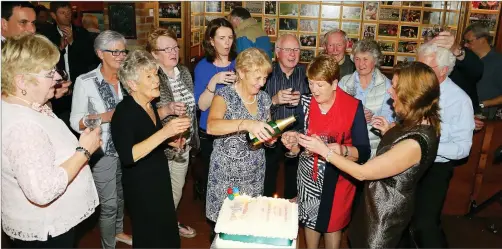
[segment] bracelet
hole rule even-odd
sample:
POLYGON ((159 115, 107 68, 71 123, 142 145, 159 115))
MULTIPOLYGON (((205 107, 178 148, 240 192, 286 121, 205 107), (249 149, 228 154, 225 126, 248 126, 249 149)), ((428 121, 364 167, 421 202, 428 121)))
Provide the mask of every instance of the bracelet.
POLYGON ((349 151, 347 146, 346 145, 342 145, 345 149, 345 151, 343 155, 345 157, 347 157, 349 155, 349 151))
POLYGON ((240 131, 240 127, 244 121, 244 118, 239 124, 237 128, 238 128, 237 133, 241 132, 240 131))
POLYGON ((208 87, 209 86, 206 86, 206 90, 213 94, 215 93, 215 91, 211 91, 208 87))
POLYGON ((326 162, 331 163, 329 159, 329 157, 333 155, 334 154, 333 150, 329 149, 329 150, 326 155, 325 160, 326 158, 326 162))
POLYGON ((80 146, 76 148, 77 153, 78 152, 81 152, 86 156, 87 160, 90 160, 91 156, 90 152, 86 149, 80 146))

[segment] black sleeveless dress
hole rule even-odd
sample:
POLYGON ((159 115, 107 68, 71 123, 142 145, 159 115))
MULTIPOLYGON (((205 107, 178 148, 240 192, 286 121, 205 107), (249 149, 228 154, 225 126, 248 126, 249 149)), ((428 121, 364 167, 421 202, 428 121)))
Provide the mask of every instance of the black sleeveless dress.
POLYGON ((389 178, 365 182, 364 191, 362 202, 358 207, 349 228, 349 236, 351 247, 356 248, 394 248, 398 245, 403 233, 408 226, 414 211, 414 196, 418 182, 433 162, 436 157, 439 139, 436 135, 433 127, 428 125, 421 125, 405 130, 400 126, 396 126, 388 131, 382 139, 377 150, 377 156, 386 152, 391 149, 394 145, 405 139, 415 139, 420 145, 422 153, 420 162, 401 173, 389 178))

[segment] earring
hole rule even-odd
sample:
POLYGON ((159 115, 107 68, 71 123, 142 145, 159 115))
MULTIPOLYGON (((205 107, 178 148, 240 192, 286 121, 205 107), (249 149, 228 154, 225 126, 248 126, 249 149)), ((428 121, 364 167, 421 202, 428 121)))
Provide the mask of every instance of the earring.
POLYGON ((24 97, 27 93, 26 90, 22 89, 21 92, 23 96, 24 94, 24 97))

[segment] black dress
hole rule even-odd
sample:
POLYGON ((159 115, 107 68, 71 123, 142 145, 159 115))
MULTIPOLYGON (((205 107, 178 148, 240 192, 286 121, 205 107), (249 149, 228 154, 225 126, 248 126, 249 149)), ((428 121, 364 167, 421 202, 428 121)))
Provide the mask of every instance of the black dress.
POLYGON ((369 181, 365 183, 362 202, 358 206, 355 214, 349 228, 349 236, 351 247, 356 248, 395 248, 398 244, 403 234, 408 226, 413 214, 414 202, 414 196, 418 182, 435 159, 439 141, 432 126, 425 125, 420 125, 408 130, 403 130, 399 125, 389 130, 382 139, 377 150, 377 156, 386 152, 399 142, 405 139, 415 139, 420 145, 422 153, 420 162, 401 173, 389 178, 373 181, 369 181))
POLYGON ((111 122, 111 128, 112 138, 122 164, 123 170, 122 180, 125 204, 130 214, 132 225, 133 248, 180 248, 180 240, 173 198, 168 161, 164 153, 165 145, 161 144, 146 156, 136 162, 132 158, 132 150, 133 146, 143 141, 162 128, 162 123, 155 108, 156 126, 146 111, 130 96, 125 96, 117 106, 111 122))

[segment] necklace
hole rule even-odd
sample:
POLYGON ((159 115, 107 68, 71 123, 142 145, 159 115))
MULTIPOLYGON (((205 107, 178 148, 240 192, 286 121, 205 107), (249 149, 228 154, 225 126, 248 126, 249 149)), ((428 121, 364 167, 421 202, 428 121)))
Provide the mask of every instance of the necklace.
POLYGON ((49 108, 46 104, 42 105, 38 103, 33 102, 29 102, 29 101, 17 96, 10 94, 7 95, 10 96, 19 100, 25 103, 32 109, 38 112, 42 113, 51 117, 55 117, 55 116, 51 108, 49 108))
POLYGON ((234 84, 235 87, 234 87, 238 95, 241 99, 244 104, 249 105, 250 105, 256 102, 257 96, 258 95, 254 95, 254 98, 252 102, 246 102, 239 93, 237 88, 234 84))

